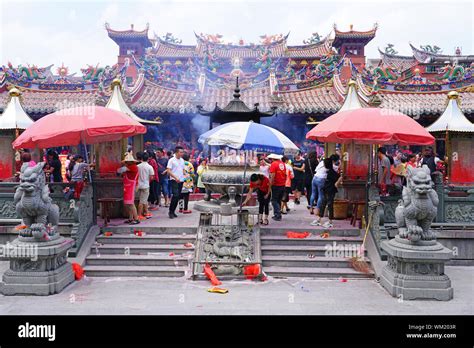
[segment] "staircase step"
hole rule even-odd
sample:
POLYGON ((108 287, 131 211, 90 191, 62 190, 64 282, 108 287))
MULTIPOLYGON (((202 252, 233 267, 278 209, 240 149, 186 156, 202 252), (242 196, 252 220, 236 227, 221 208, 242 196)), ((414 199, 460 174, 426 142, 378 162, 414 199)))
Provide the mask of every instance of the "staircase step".
MULTIPOLYGON (((344 268, 351 267, 350 265, 349 258, 339 257, 333 257, 317 256, 313 258, 309 258, 306 256, 293 256, 263 255, 262 258, 262 263, 263 267, 271 267, 275 266, 280 267, 287 267, 291 268, 295 267, 320 268, 344 268)), ((365 262, 370 263, 366 257, 365 262)))
POLYGON ((185 275, 185 271, 189 268, 185 267, 157 266, 125 266, 121 265, 119 266, 105 265, 96 266, 90 265, 84 267, 85 272, 88 277, 115 277, 119 276, 126 277, 181 277, 185 275))
POLYGON ((298 232, 310 232, 318 235, 324 232, 329 232, 331 236, 360 236, 361 232, 360 229, 354 227, 352 228, 331 228, 329 229, 321 227, 310 226, 301 228, 302 227, 294 228, 282 228, 276 227, 269 226, 265 227, 261 227, 260 232, 261 236, 279 236, 277 235, 283 236, 287 234, 285 233, 289 231, 298 232))
POLYGON ((142 254, 146 255, 149 253, 159 253, 168 254, 172 252, 176 254, 190 253, 194 253, 194 248, 188 248, 183 245, 175 244, 138 244, 134 243, 126 244, 110 243, 112 244, 106 244, 100 245, 96 247, 93 245, 91 249, 91 254, 97 254, 97 250, 99 254, 120 254, 124 255, 128 247, 128 249, 130 254, 142 254))
POLYGON ((96 238, 96 241, 103 244, 126 244, 130 243, 137 244, 179 244, 192 243, 194 244, 196 240, 196 236, 191 234, 183 235, 161 234, 163 235, 153 234, 149 235, 147 234, 143 236, 139 237, 132 234, 115 234, 111 236, 105 236, 101 235, 96 238))
POLYGON ((266 235, 261 237, 261 246, 270 245, 304 245, 308 246, 312 245, 314 246, 318 245, 322 246, 329 245, 333 245, 334 242, 337 245, 355 244, 360 244, 364 239, 360 237, 344 237, 332 236, 328 238, 322 238, 318 236, 314 237, 313 236, 305 238, 288 238, 285 236, 280 236, 266 235))
POLYGON ((112 226, 102 227, 102 231, 107 232, 111 232, 114 234, 123 234, 128 235, 133 234, 133 231, 136 230, 142 231, 147 234, 160 235, 164 234, 181 235, 195 235, 197 231, 197 227, 157 227, 145 226, 141 224, 136 225, 128 225, 112 226))
POLYGON ((352 268, 322 268, 300 267, 287 267, 271 266, 269 267, 264 267, 263 270, 266 274, 275 277, 289 278, 294 277, 323 278, 327 278, 331 279, 343 277, 344 278, 355 278, 366 279, 374 277, 373 272, 369 274, 362 273, 357 271, 352 268))
POLYGON ((86 259, 86 266, 96 266, 100 265, 111 266, 188 266, 188 258, 180 256, 171 257, 167 255, 133 255, 111 254, 99 255, 91 254, 86 259))
MULTIPOLYGON (((354 252, 352 249, 348 249, 348 252, 344 254, 339 254, 339 252, 334 255, 331 250, 321 245, 313 245, 309 246, 305 245, 262 245, 261 248, 262 255, 275 256, 306 256, 310 254, 317 256, 329 256, 333 255, 339 257, 351 257, 354 252), (326 254, 330 252, 331 254, 326 254)), ((366 249, 363 253, 367 254, 366 249)))

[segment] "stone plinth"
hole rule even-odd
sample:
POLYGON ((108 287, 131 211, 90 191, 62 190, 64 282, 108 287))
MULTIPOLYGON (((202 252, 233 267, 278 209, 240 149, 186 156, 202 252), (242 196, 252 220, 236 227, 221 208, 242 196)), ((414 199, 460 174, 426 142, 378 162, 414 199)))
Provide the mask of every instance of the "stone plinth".
POLYGON ((3 250, 1 260, 10 260, 10 268, 4 273, 0 287, 0 292, 4 295, 49 295, 61 292, 65 287, 74 281, 74 275, 72 266, 67 260, 67 252, 74 244, 73 240, 65 238, 55 234, 50 241, 40 242, 35 242, 33 238, 30 239, 23 237, 18 238, 11 243, 6 245, 3 250))
MULTIPOLYGON (((210 213, 227 215, 238 214, 240 210, 240 205, 234 205, 226 203, 221 203, 217 200, 212 200, 210 201, 198 201, 194 203, 194 209, 200 212, 206 213, 210 213)), ((258 214, 258 206, 243 206, 242 210, 247 212, 250 214, 258 214)))
POLYGON ((388 255, 388 261, 382 272, 380 279, 381 284, 393 297, 400 297, 404 300, 427 299, 433 299, 446 301, 453 299, 453 290, 449 277, 444 274, 444 266, 446 262, 452 258, 452 251, 435 240, 427 241, 420 241, 415 244, 406 239, 397 236, 389 241, 383 241, 381 245, 382 249, 386 251, 388 255))

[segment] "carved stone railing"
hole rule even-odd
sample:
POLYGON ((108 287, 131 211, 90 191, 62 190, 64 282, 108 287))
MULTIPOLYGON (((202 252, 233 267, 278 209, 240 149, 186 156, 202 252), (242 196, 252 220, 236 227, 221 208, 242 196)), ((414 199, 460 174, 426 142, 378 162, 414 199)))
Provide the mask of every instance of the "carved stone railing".
POLYGON ((384 215, 384 205, 378 192, 378 188, 374 185, 368 187, 367 195, 368 199, 368 208, 367 212, 370 222, 369 230, 371 234, 378 253, 381 260, 386 260, 386 254, 381 248, 381 242, 387 239, 387 234, 386 230, 384 226, 385 220, 384 215))
MULTIPOLYGON (((49 185, 52 191, 50 195, 54 203, 58 205, 60 212, 60 224, 71 224, 71 237, 74 241, 74 245, 70 252, 70 256, 74 256, 80 248, 89 230, 96 222, 96 206, 94 196, 94 185, 86 185, 79 200, 72 198, 67 199, 63 191, 69 185, 65 183, 55 183, 49 185)), ((0 220, 4 221, 4 224, 10 224, 7 220, 12 220, 11 225, 14 225, 16 220, 19 219, 16 212, 16 208, 13 202, 14 191, 18 183, 14 182, 2 182, 0 185, 0 220)))

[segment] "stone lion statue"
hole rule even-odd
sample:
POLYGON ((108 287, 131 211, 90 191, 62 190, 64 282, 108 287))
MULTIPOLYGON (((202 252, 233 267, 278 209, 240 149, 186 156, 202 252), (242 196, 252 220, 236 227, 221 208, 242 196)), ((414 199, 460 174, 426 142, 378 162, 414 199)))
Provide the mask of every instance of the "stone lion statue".
POLYGON ((403 187, 402 197, 395 211, 395 216, 400 238, 407 239, 415 243, 421 240, 432 240, 437 238, 430 228, 432 222, 437 214, 438 196, 433 187, 429 168, 425 165, 421 168, 413 168, 407 165, 407 186, 403 187))
POLYGON ((29 167, 27 163, 22 166, 20 176, 20 184, 16 190, 14 197, 14 201, 17 213, 22 219, 23 226, 20 230, 20 237, 32 237, 38 241, 44 241, 49 240, 56 234, 57 226, 59 222, 59 207, 53 203, 49 195, 49 189, 47 185, 43 168, 45 164, 43 161, 33 167, 29 167))

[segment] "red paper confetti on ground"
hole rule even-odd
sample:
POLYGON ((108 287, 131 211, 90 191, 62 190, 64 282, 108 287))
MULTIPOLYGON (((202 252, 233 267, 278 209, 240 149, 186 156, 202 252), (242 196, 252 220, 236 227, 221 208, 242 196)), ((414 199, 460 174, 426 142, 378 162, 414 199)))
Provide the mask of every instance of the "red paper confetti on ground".
POLYGON ((287 233, 286 231, 287 238, 296 239, 300 239, 309 237, 312 234, 308 232, 300 232, 288 231, 287 233))
POLYGON ((320 237, 323 238, 329 238, 330 236, 331 235, 327 232, 324 232, 320 234, 320 237))
POLYGON ((72 263, 72 265, 73 271, 75 275, 75 279, 78 280, 82 279, 83 275, 84 275, 84 271, 82 267, 77 263, 72 263))
POLYGON ((222 282, 218 280, 217 276, 215 274, 209 264, 206 264, 204 267, 204 273, 206 276, 211 282, 211 284, 215 286, 223 284, 222 283, 222 282))
POLYGON ((247 279, 253 279, 259 276, 261 272, 261 268, 259 264, 254 264, 252 265, 248 265, 244 267, 244 275, 245 275, 247 279))

